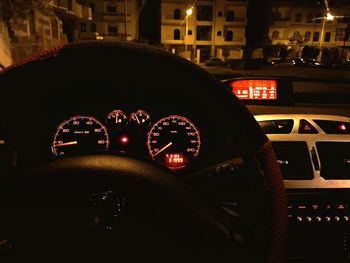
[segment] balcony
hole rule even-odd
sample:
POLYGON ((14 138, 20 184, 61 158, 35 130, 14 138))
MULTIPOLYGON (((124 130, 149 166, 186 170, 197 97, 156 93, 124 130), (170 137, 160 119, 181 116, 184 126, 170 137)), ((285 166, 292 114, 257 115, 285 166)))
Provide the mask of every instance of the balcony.
MULTIPOLYGON (((106 22, 124 22, 125 18, 125 17, 124 13, 112 13, 108 12, 110 13, 102 13, 101 16, 101 21, 106 22)), ((127 22, 131 22, 132 20, 131 15, 129 14, 127 14, 127 22)))
POLYGON ((84 20, 92 20, 92 12, 91 8, 87 6, 83 6, 82 9, 82 15, 84 20))
POLYGON ((53 3, 53 7, 63 9, 67 11, 68 9, 68 0, 54 0, 53 3))
POLYGON ((241 24, 245 24, 246 20, 245 17, 236 17, 232 20, 225 20, 224 23, 225 25, 230 24, 235 24, 239 23, 241 24))
POLYGON ((185 20, 186 16, 182 15, 181 17, 180 15, 180 19, 176 19, 175 20, 174 15, 165 15, 161 17, 164 19, 162 20, 172 20, 180 22, 184 20, 185 20))
POLYGON ((80 5, 76 0, 69 1, 67 0, 54 0, 53 3, 53 7, 56 14, 59 17, 63 20, 69 21, 80 20, 92 20, 92 12, 90 7, 80 5))

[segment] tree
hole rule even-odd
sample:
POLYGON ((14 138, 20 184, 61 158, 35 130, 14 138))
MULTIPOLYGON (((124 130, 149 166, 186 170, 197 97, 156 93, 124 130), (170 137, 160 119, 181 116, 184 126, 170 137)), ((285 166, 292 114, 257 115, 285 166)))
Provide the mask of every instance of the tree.
POLYGON ((294 32, 293 36, 289 38, 289 40, 290 42, 295 44, 299 46, 298 47, 296 54, 297 52, 297 59, 299 56, 299 54, 301 46, 304 42, 305 38, 298 32, 294 32))
POLYGON ((311 46, 307 45, 303 48, 302 52, 302 56, 303 58, 308 60, 313 59, 317 59, 318 55, 319 55, 320 49, 315 46, 311 46))
POLYGON ((268 34, 269 28, 272 22, 272 0, 267 0, 263 1, 259 0, 250 0, 248 5, 247 12, 247 18, 248 20, 246 28, 246 47, 244 51, 244 59, 247 60, 251 59, 254 49, 263 47, 265 45, 269 44, 269 39, 268 34))
POLYGON ((280 48, 279 53, 279 57, 281 61, 282 62, 286 62, 288 55, 288 49, 286 45, 281 45, 280 48))

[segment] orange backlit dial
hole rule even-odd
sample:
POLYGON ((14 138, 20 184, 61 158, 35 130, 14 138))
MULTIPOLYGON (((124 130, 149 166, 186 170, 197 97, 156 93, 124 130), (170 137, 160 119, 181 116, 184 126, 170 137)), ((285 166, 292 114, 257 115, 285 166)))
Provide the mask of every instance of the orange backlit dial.
POLYGON ((150 156, 158 162, 163 164, 172 169, 183 168, 198 156, 200 149, 201 141, 199 132, 195 125, 186 118, 178 115, 171 115, 160 120, 152 126, 148 134, 148 139, 147 144, 150 156))
POLYGON ((60 124, 54 136, 54 139, 51 147, 52 151, 55 156, 68 156, 84 154, 97 153, 103 152, 108 149, 109 143, 109 137, 106 128, 98 120, 93 117, 85 116, 77 116, 69 119, 60 124))

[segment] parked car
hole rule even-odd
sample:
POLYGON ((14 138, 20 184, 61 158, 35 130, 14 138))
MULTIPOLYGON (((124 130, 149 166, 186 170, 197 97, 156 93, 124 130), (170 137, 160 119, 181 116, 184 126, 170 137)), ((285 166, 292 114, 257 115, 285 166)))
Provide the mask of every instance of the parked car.
POLYGON ((209 60, 205 62, 206 66, 225 66, 228 64, 222 60, 223 59, 217 58, 212 58, 209 60))

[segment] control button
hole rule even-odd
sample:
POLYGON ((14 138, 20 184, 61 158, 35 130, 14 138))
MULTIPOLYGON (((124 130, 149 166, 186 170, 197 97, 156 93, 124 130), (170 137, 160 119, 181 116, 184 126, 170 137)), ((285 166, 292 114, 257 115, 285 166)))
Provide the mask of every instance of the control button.
POLYGON ((302 217, 298 216, 297 218, 296 216, 296 220, 299 222, 302 222, 303 221, 302 217))
POLYGON ((340 217, 339 216, 335 216, 334 219, 337 223, 338 222, 340 221, 340 217))
POLYGON ((348 222, 349 221, 349 217, 348 216, 344 216, 343 218, 345 222, 348 222))
POLYGON ((307 218, 306 216, 306 220, 309 222, 313 221, 312 220, 312 218, 308 216, 307 218))
POLYGON ((313 210, 315 210, 319 209, 319 205, 317 204, 312 204, 311 206, 313 210))
POLYGON ((301 120, 300 120, 298 133, 301 134, 316 134, 319 132, 316 129, 311 123, 304 119, 303 119, 301 120))
POLYGON ((346 205, 344 204, 338 204, 337 209, 343 210, 346 209, 346 205))
POLYGON ((322 221, 321 217, 318 216, 315 218, 317 222, 321 222, 322 221))
POLYGON ((306 209, 307 208, 306 205, 298 205, 298 207, 296 208, 301 209, 306 209))
POLYGON ((324 206, 326 210, 331 210, 332 209, 332 205, 330 204, 325 204, 325 206, 324 206))
POLYGON ((326 216, 325 219, 326 222, 330 222, 331 220, 332 219, 328 216, 326 216))

